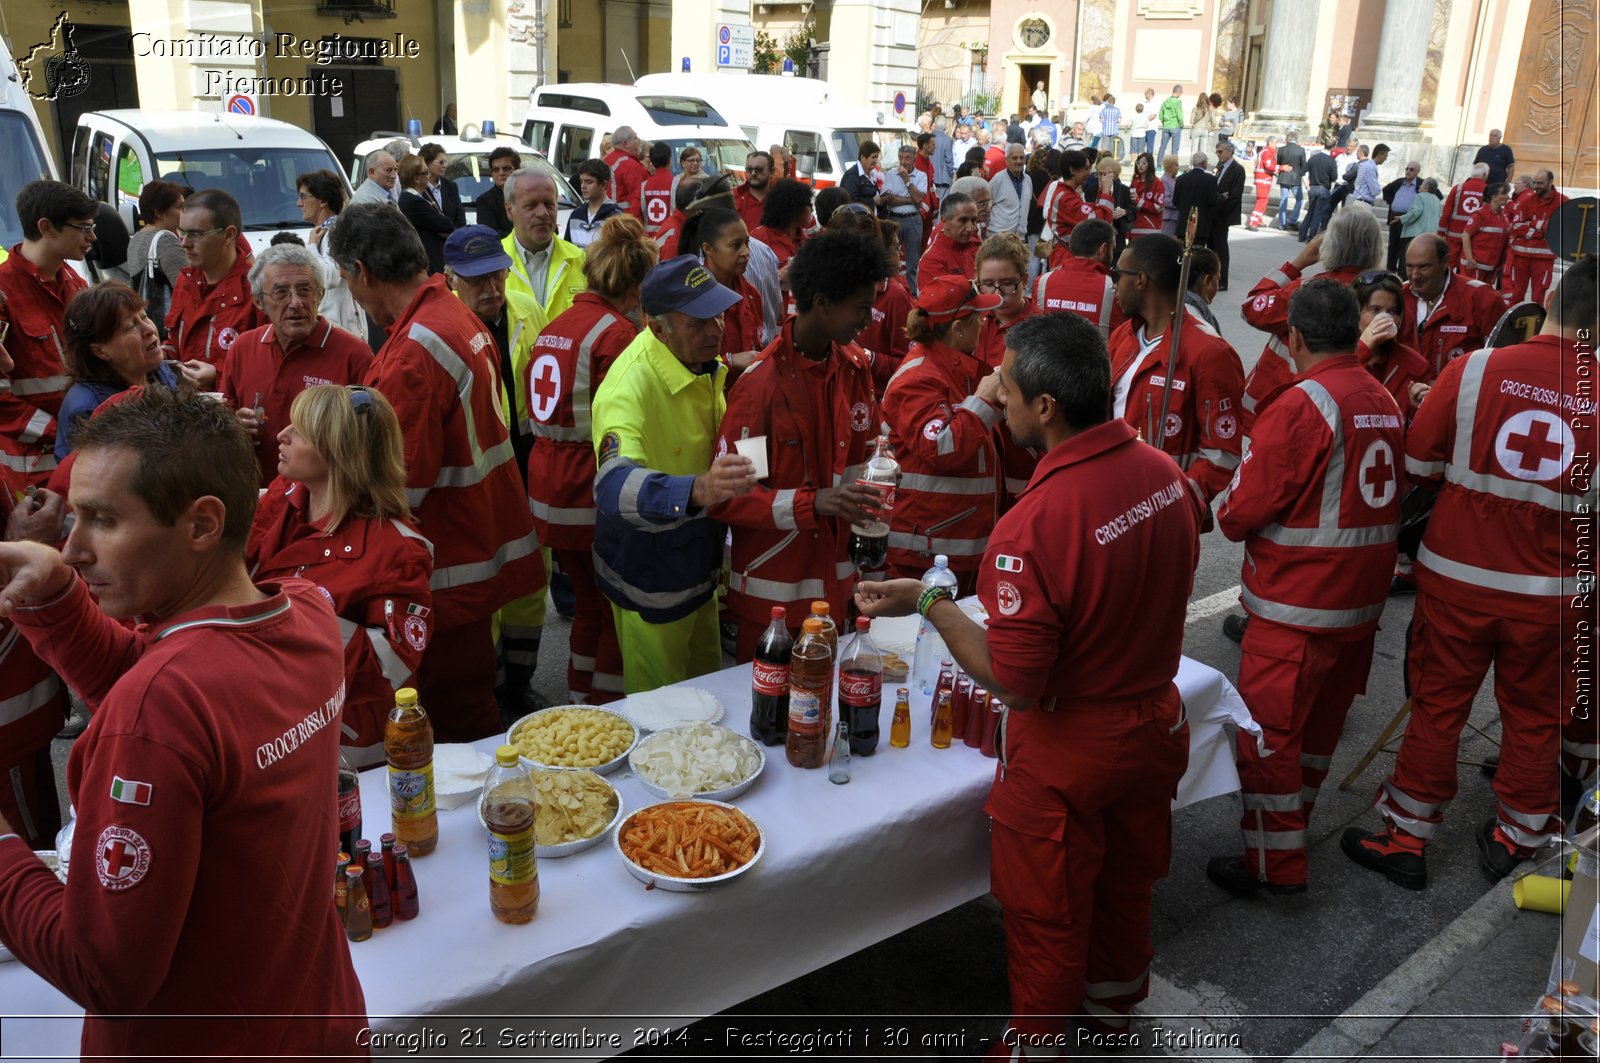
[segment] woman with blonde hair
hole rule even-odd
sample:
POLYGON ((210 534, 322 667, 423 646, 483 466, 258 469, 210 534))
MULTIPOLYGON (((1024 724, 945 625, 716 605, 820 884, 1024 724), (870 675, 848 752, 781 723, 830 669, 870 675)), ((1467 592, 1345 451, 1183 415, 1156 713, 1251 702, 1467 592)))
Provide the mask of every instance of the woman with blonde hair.
POLYGON ((266 490, 257 509, 246 551, 246 562, 256 583, 293 578, 314 581, 328 598, 338 618, 345 649, 346 690, 341 722, 341 743, 351 764, 359 769, 384 763, 383 728, 395 691, 411 682, 432 631, 430 580, 433 566, 431 545, 414 527, 406 497, 402 434, 393 408, 381 393, 364 387, 323 384, 303 390, 291 405, 290 422, 279 434, 278 477, 266 490))
POLYGON ((657 261, 657 248, 639 220, 628 214, 608 218, 588 249, 583 268, 588 288, 541 331, 530 357, 525 389, 532 396, 534 366, 553 362, 558 391, 553 400, 533 411, 530 427, 534 441, 528 458, 527 485, 537 535, 571 582, 575 599, 567 683, 574 702, 599 704, 623 697, 622 661, 609 602, 597 588, 592 557, 595 519, 594 482, 597 462, 590 433, 592 397, 615 361, 639 333, 629 316, 638 308, 641 283, 657 261))
POLYGON ((1095 162, 1096 187, 1093 205, 1096 216, 1112 224, 1116 237, 1113 252, 1113 262, 1119 257, 1133 224, 1135 211, 1132 195, 1127 186, 1120 179, 1122 163, 1111 155, 1103 155, 1095 162))

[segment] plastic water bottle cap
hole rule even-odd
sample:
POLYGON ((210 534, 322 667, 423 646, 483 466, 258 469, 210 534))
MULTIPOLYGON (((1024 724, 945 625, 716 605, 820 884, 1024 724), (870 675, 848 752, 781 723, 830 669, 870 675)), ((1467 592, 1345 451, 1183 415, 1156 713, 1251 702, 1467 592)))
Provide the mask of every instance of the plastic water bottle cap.
POLYGON ((939 554, 935 556, 935 567, 940 568, 948 568, 948 556, 943 554, 939 554))

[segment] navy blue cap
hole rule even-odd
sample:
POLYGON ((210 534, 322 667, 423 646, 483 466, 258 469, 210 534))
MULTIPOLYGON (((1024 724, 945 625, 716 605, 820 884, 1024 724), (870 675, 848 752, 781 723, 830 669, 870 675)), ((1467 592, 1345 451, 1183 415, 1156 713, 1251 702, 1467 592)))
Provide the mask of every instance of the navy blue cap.
POLYGON ((451 234, 444 245, 444 264, 462 276, 475 277, 513 267, 513 261, 503 248, 501 237, 489 226, 479 224, 462 227, 451 234))
POLYGON ((658 315, 671 311, 680 311, 694 318, 707 319, 717 316, 739 302, 742 296, 717 282, 699 259, 692 255, 681 255, 659 263, 648 273, 641 287, 641 307, 647 315, 658 315))

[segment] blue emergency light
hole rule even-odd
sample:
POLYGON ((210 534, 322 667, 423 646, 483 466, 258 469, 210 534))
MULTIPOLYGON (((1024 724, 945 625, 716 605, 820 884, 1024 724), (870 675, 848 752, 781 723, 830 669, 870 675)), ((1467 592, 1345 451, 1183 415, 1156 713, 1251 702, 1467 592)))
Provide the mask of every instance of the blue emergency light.
POLYGON ((484 120, 481 124, 481 136, 485 139, 490 139, 495 136, 496 128, 493 120, 484 120))
POLYGON ((407 120, 407 133, 409 137, 417 138, 422 135, 422 126, 420 119, 412 118, 407 120))
POLYGON ((688 73, 691 69, 691 62, 689 57, 683 56, 681 62, 681 72, 688 73))

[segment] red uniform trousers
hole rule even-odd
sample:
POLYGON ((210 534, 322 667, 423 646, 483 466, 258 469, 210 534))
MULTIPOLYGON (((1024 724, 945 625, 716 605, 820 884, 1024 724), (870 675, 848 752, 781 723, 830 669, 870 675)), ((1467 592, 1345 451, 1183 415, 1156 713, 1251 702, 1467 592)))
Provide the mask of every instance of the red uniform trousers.
POLYGON ((504 732, 494 691, 496 676, 496 659, 492 615, 453 627, 435 629, 417 671, 416 680, 419 699, 431 718, 435 740, 439 742, 470 742, 504 732))
POLYGON ((1532 284, 1532 292, 1526 298, 1542 305, 1551 282, 1555 260, 1553 256, 1533 256, 1520 254, 1508 249, 1502 280, 1502 291, 1513 306, 1524 301, 1524 294, 1532 284))
POLYGON ((553 554, 571 583, 575 601, 570 633, 570 651, 568 669, 568 686, 574 702, 584 704, 602 704, 618 700, 624 696, 622 656, 609 601, 597 587, 592 552, 588 550, 553 549, 553 554))
POLYGON ((1372 657, 1375 631, 1306 631, 1252 616, 1243 640, 1238 689, 1262 731, 1263 756, 1254 734, 1241 730, 1236 737, 1237 764, 1243 801, 1244 868, 1265 881, 1286 886, 1308 882, 1307 827, 1319 789, 1326 776, 1346 717, 1355 697, 1364 692, 1372 657))
POLYGON ((1383 817, 1398 829, 1425 842, 1432 837, 1458 787, 1457 759, 1460 735, 1491 662, 1495 671, 1495 694, 1503 723, 1500 765, 1492 783, 1498 799, 1496 813, 1500 830, 1516 845, 1537 848, 1560 830, 1557 770, 1561 731, 1561 633, 1559 627, 1478 612, 1418 593, 1407 664, 1413 703, 1394 771, 1381 785, 1376 802, 1383 817))
POLYGON ((1123 1025, 1132 1007, 1148 995, 1148 971, 1153 952, 1149 929, 1153 885, 1168 872, 1171 853, 1171 802, 1188 761, 1188 732, 1176 686, 1155 697, 1102 704, 1073 704, 1051 713, 1037 707, 1007 715, 1004 757, 984 811, 992 816, 992 890, 1003 911, 1013 1027, 1022 1038, 1063 1034, 1063 1016, 1083 1012, 1108 1025, 1123 1025))

